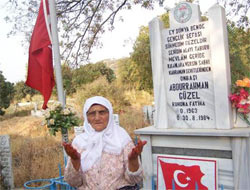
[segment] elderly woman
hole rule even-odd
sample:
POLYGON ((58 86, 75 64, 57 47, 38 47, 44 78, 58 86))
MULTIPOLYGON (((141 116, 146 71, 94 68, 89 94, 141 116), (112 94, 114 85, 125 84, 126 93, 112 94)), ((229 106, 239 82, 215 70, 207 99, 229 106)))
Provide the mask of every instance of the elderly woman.
POLYGON ((64 178, 71 186, 76 187, 80 190, 102 190, 133 189, 134 185, 142 181, 143 174, 141 165, 139 159, 139 157, 146 142, 139 141, 135 147, 130 137, 126 131, 115 123, 113 119, 113 111, 111 103, 105 98, 100 96, 96 96, 86 100, 83 110, 85 120, 84 123, 84 128, 85 132, 75 137, 72 143, 73 145, 64 143, 64 147, 66 152, 70 158, 67 164, 65 171, 64 178))

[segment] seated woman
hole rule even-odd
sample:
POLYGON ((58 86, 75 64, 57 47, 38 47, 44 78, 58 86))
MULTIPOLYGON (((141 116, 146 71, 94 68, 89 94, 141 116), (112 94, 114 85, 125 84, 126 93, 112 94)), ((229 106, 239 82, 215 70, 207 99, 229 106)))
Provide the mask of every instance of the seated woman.
POLYGON ((105 98, 100 96, 96 96, 86 100, 83 110, 85 120, 84 123, 84 128, 85 132, 75 137, 71 146, 71 144, 64 143, 64 147, 66 152, 70 158, 65 169, 64 178, 71 186, 75 187, 79 190, 102 190, 133 189, 134 185, 142 181, 143 173, 139 158, 146 141, 138 141, 138 143, 135 147, 127 132, 121 127, 116 124, 113 119, 113 111, 111 103, 105 98))

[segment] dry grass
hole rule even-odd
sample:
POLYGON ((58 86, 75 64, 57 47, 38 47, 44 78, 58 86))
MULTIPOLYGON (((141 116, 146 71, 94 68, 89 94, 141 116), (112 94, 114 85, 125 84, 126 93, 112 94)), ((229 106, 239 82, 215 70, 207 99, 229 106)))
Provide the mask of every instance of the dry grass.
MULTIPOLYGON (((63 159, 63 152, 62 150, 60 134, 56 137, 50 136, 46 127, 41 125, 42 121, 42 118, 40 118, 29 116, 23 117, 14 117, 10 119, 3 120, 0 124, 0 135, 4 135, 6 134, 10 135, 12 156, 12 163, 14 178, 14 183, 15 187, 23 187, 23 184, 27 181, 35 179, 42 179, 58 177, 59 173, 58 164, 61 164, 62 168, 64 166, 63 159)), ((71 139, 72 138, 73 134, 70 134, 71 139)))
MULTIPOLYGON (((59 176, 59 171, 58 164, 62 165, 62 173, 64 164, 63 157, 63 153, 61 143, 61 136, 59 133, 56 137, 50 136, 46 126, 42 126, 43 118, 30 116, 30 108, 14 112, 13 110, 8 112, 5 117, 0 117, 0 135, 4 135, 6 134, 10 135, 12 155, 12 164, 14 176, 14 183, 15 187, 22 188, 24 183, 30 180, 54 178, 59 176)), ((147 125, 143 120, 143 115, 142 110, 139 106, 126 108, 120 114, 120 123, 128 132, 133 139, 134 137, 134 130, 140 128, 147 126, 147 125)), ((74 137, 73 130, 69 131, 69 140, 71 141, 74 137)))
POLYGON ((124 110, 124 112, 119 114, 120 125, 123 127, 124 127, 131 137, 133 140, 135 137, 134 130, 147 126, 149 126, 149 124, 145 122, 143 118, 143 114, 141 109, 136 107, 129 107, 124 110))

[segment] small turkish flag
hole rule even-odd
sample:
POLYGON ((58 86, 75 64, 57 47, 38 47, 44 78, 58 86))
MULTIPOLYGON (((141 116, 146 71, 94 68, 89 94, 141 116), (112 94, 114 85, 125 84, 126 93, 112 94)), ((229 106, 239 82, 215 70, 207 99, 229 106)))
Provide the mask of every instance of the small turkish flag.
MULTIPOLYGON (((48 10, 48 4, 47 0, 44 0, 46 3, 46 7, 43 7, 43 0, 41 0, 41 2, 37 19, 32 35, 29 49, 28 72, 26 83, 29 86, 39 91, 43 95, 44 99, 43 109, 47 109, 47 103, 51 95, 53 88, 55 84, 53 71, 52 56, 51 42, 49 36, 49 31, 48 24, 46 25, 45 15, 47 19, 47 15, 44 14, 44 9, 48 10)), ((46 12, 49 13, 49 11, 46 12)))
POLYGON ((201 179, 204 175, 201 171, 199 166, 198 165, 186 166, 173 163, 167 163, 160 160, 160 162, 164 179, 166 187, 166 189, 172 189, 172 188, 174 184, 175 190, 197 190, 195 189, 204 190, 208 190, 208 188, 201 183, 201 179))

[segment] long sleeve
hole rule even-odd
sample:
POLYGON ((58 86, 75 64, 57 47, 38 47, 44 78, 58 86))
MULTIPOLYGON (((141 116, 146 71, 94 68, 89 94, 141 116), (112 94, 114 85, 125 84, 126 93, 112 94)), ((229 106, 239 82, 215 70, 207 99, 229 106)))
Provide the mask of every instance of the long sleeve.
POLYGON ((139 158, 139 167, 137 171, 135 172, 133 172, 129 171, 128 166, 128 157, 129 153, 133 150, 131 149, 135 147, 134 146, 133 142, 131 142, 125 147, 124 152, 124 158, 126 170, 125 173, 125 178, 129 183, 133 183, 135 184, 141 182, 143 178, 143 172, 140 160, 139 158))
MULTIPOLYGON (((140 183, 142 181, 143 175, 142 167, 140 162, 139 169, 135 172, 130 172, 128 168, 128 156, 130 152, 134 146, 133 142, 129 142, 125 147, 120 155, 116 155, 104 152, 102 154, 100 161, 96 163, 87 171, 83 172, 81 167, 78 172, 74 168, 69 158, 67 165, 65 169, 64 179, 68 183, 73 187, 77 187, 78 190, 92 190, 96 189, 109 190, 115 190, 125 186, 128 186, 140 183)), ((77 148, 78 152, 82 152, 83 150, 78 149, 77 148)))
POLYGON ((83 186, 86 181, 84 176, 85 176, 82 171, 80 167, 79 171, 76 171, 73 166, 71 162, 70 157, 67 164, 67 165, 65 169, 64 176, 64 180, 73 187, 78 187, 83 186))

